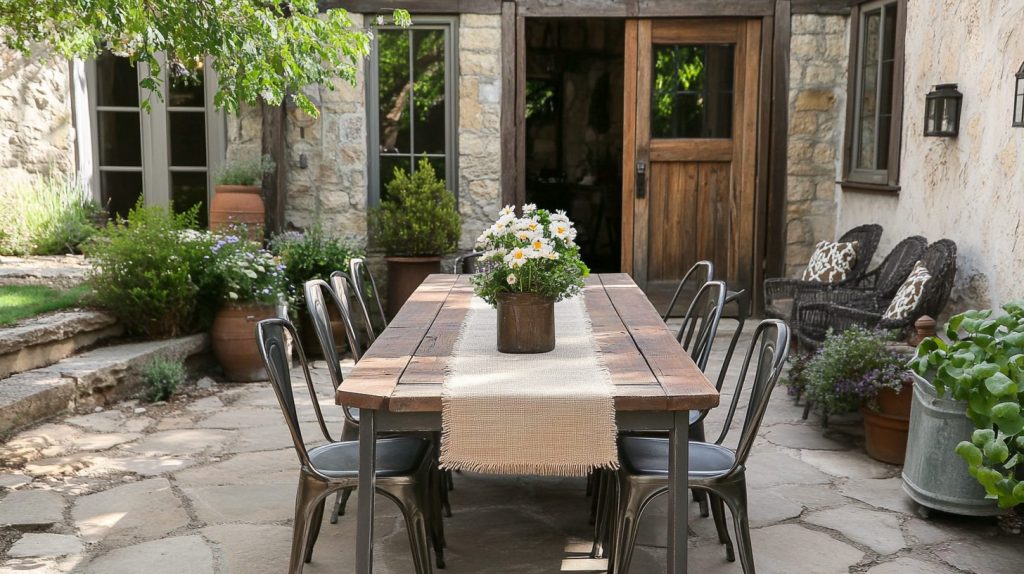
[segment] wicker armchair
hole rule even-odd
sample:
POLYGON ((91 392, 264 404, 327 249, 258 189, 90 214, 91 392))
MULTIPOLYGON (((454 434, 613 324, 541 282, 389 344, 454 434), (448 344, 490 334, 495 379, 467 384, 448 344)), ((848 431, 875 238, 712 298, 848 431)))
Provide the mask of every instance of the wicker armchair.
POLYGON ((904 332, 911 327, 918 318, 925 315, 936 317, 941 313, 947 303, 956 272, 956 244, 947 238, 929 245, 921 259, 932 277, 925 285, 915 308, 906 318, 898 320, 883 319, 883 315, 893 297, 884 298, 877 296, 875 292, 850 290, 837 291, 832 302, 801 303, 798 310, 797 335, 801 344, 808 348, 816 348, 823 342, 829 329, 840 331, 856 326, 904 332))
POLYGON ((826 283, 797 279, 777 278, 765 279, 764 286, 765 316, 786 320, 795 323, 798 300, 806 294, 811 295, 829 290, 836 287, 854 286, 864 278, 878 245, 883 230, 881 226, 876 224, 869 224, 856 227, 848 231, 839 238, 839 242, 858 241, 857 258, 853 268, 845 281, 834 283, 826 283))

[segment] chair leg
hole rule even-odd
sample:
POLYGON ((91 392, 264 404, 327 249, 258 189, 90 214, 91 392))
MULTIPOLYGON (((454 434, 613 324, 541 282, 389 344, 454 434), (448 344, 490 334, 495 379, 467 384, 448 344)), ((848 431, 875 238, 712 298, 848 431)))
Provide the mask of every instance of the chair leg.
POLYGON ((302 474, 297 488, 293 527, 293 537, 288 570, 289 574, 301 574, 307 552, 307 541, 310 537, 312 526, 311 522, 314 514, 326 495, 327 485, 311 476, 306 474, 302 474))
POLYGON ((739 555, 743 574, 755 574, 755 567, 749 529, 749 520, 747 512, 747 500, 745 482, 740 482, 729 487, 728 489, 715 492, 721 495, 725 502, 730 508, 733 517, 739 555))
POLYGON ((594 526, 594 539, 591 554, 592 558, 599 558, 604 555, 604 544, 607 537, 609 521, 609 509, 611 502, 610 494, 613 487, 614 475, 611 471, 598 470, 594 472, 594 492, 592 502, 591 522, 594 526))
MULTIPOLYGON (((698 489, 691 489, 693 501, 697 502, 699 507, 701 517, 706 518, 709 516, 709 509, 707 493, 698 489)), ((706 436, 703 419, 690 426, 690 437, 692 441, 702 442, 706 442, 706 436)))
POLYGON ((346 509, 347 503, 354 489, 346 489, 337 493, 330 520, 331 524, 337 524, 339 516, 344 516, 346 509))
POLYGON ((723 500, 715 494, 709 494, 710 504, 719 540, 719 542, 725 545, 727 558, 728 562, 735 562, 735 554, 733 545, 728 533, 723 500))
MULTIPOLYGON (((447 484, 447 488, 450 492, 455 490, 455 485, 453 477, 453 472, 449 470, 446 470, 445 473, 447 484)), ((451 516, 449 508, 449 517, 451 516)))
POLYGON ((311 520, 310 531, 307 539, 304 556, 304 563, 310 563, 314 546, 318 538, 322 523, 324 511, 326 503, 326 497, 320 501, 313 513, 311 520))
POLYGON ((628 477, 624 477, 619 483, 621 496, 618 515, 616 521, 616 532, 612 559, 615 564, 613 571, 618 574, 628 574, 638 530, 638 522, 647 503, 659 493, 665 491, 664 486, 652 485, 638 485, 631 482, 628 477))
POLYGON ((434 466, 428 473, 427 496, 425 502, 428 506, 428 518, 430 539, 433 544, 437 569, 445 569, 444 551, 446 544, 442 511, 442 498, 435 494, 446 491, 446 479, 442 470, 434 466))
POLYGON ((811 410, 814 404, 809 399, 805 402, 805 406, 802 415, 802 420, 807 420, 809 416, 811 410))

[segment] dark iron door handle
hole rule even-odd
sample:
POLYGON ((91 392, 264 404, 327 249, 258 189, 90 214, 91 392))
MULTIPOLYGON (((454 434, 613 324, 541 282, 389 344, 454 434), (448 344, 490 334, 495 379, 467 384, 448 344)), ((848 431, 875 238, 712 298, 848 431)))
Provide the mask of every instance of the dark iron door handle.
POLYGON ((647 167, 645 161, 640 161, 636 163, 636 180, 635 184, 636 188, 636 198, 646 198, 646 192, 647 176, 646 169, 647 167))

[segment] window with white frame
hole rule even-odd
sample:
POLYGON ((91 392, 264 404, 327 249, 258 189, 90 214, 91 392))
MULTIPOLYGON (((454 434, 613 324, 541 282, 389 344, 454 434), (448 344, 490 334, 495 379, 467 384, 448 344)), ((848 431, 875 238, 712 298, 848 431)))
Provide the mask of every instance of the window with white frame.
POLYGON ((397 167, 411 173, 424 156, 432 164, 439 178, 444 178, 449 190, 457 194, 456 114, 457 50, 455 45, 456 19, 417 17, 415 25, 409 28, 381 26, 375 30, 367 80, 369 144, 370 150, 369 199, 374 205, 383 197, 397 167))
POLYGON ((91 129, 93 194, 109 212, 124 217, 141 197, 146 204, 169 205, 178 213, 199 205, 199 223, 205 227, 208 220, 208 207, 213 185, 212 178, 223 162, 225 147, 224 117, 212 106, 212 97, 216 90, 216 80, 207 62, 202 62, 192 74, 180 71, 173 65, 164 67, 163 98, 149 94, 139 86, 140 70, 127 59, 107 53, 86 65, 86 75, 91 129), (147 95, 151 108, 148 113, 141 106, 147 95))

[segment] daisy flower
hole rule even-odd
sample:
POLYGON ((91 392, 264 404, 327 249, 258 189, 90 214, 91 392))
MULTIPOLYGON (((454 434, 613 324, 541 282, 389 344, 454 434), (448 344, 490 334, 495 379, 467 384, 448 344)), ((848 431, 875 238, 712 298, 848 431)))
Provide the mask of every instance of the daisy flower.
POLYGON ((509 274, 506 279, 507 283, 510 285, 515 285, 517 282, 517 277, 513 274, 509 274))
POLYGON ((506 254, 504 259, 509 266, 514 269, 520 267, 526 263, 529 258, 529 254, 526 250, 517 247, 507 254, 506 254))

